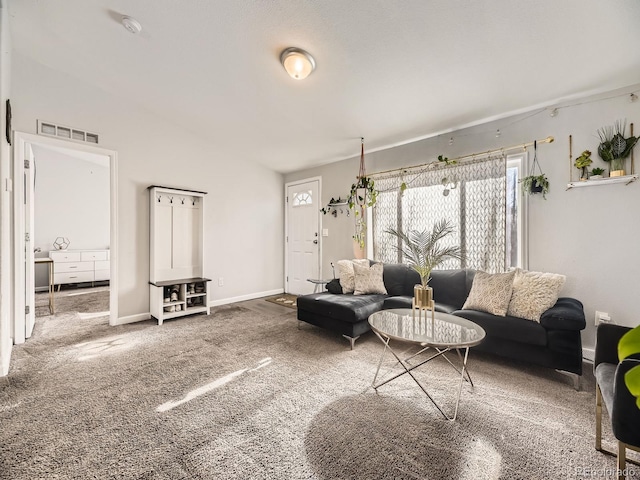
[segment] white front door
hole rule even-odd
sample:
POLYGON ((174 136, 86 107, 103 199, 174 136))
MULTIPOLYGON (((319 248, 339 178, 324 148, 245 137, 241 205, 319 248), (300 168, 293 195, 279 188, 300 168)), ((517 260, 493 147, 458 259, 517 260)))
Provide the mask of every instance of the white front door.
POLYGON ((287 185, 287 201, 286 205, 287 217, 286 247, 287 253, 287 266, 285 288, 286 292, 298 295, 313 293, 314 285, 307 280, 320 278, 320 203, 319 198, 320 188, 318 179, 287 185))

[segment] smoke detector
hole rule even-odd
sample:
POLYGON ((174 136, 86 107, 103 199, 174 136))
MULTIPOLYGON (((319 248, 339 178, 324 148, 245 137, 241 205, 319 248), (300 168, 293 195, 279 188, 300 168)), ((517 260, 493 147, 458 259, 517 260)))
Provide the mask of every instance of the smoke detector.
POLYGON ((138 21, 131 17, 125 16, 123 16, 121 21, 125 29, 134 34, 139 34, 142 30, 142 26, 138 21))

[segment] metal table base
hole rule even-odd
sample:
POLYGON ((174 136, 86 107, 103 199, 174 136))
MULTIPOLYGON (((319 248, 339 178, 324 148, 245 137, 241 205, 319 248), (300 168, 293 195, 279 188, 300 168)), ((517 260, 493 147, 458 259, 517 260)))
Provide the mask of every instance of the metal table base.
POLYGON ((375 335, 384 343, 384 348, 379 361, 374 378, 372 382, 372 387, 376 390, 382 386, 406 374, 412 378, 442 415, 448 420, 455 421, 457 416, 460 398, 464 381, 467 381, 473 389, 473 383, 467 369, 467 363, 469 347, 464 348, 465 352, 463 357, 460 352, 460 348, 455 348, 449 347, 442 349, 434 347, 426 347, 403 360, 389 345, 390 339, 374 331, 375 335), (456 400, 454 413, 452 417, 448 416, 429 393, 419 380, 415 376, 412 371, 421 366, 440 356, 446 359, 449 364, 460 374, 460 381, 456 400), (391 352, 399 364, 403 367, 404 371, 392 376, 377 384, 375 384, 387 349, 391 352), (431 348, 438 352, 416 364, 410 364, 409 361, 424 352, 431 348), (454 365, 445 354, 453 350, 456 351, 462 363, 461 369, 454 365))

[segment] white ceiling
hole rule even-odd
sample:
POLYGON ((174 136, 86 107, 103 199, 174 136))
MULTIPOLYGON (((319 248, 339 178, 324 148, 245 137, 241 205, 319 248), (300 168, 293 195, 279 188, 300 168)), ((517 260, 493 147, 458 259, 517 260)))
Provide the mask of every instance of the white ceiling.
POLYGON ((537 0, 526 2, 505 0, 200 0, 10 0, 13 47, 28 57, 120 96, 213 142, 212 157, 243 157, 286 172, 358 155, 361 135, 368 151, 536 106, 544 106, 573 95, 608 90, 640 83, 640 2, 636 0, 537 0), (288 46, 305 48, 317 59, 317 70, 303 82, 289 78, 279 62, 279 53, 288 46), (134 16, 144 27, 140 35, 129 34, 119 22, 122 15, 134 16))

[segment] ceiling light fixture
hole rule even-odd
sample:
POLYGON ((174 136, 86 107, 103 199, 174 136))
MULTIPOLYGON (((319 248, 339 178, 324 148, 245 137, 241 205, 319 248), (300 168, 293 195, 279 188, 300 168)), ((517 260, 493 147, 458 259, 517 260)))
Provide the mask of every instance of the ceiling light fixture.
POLYGON ((449 141, 449 145, 453 145, 454 141, 453 137, 451 137, 449 141))
POLYGON ((495 137, 496 135, 496 139, 497 138, 501 136, 501 133, 499 129, 497 129, 496 133, 495 137))
POLYGON ((131 17, 127 16, 123 16, 121 22, 125 29, 131 33, 136 34, 140 33, 142 30, 142 25, 138 21, 131 17))
POLYGON ((558 110, 557 108, 553 108, 550 113, 551 118, 552 117, 556 117, 558 114, 558 110))
POLYGON ((302 80, 312 73, 315 69, 316 63, 313 57, 307 52, 301 49, 294 47, 290 47, 283 51, 280 56, 280 60, 284 68, 291 77, 298 80, 302 80))
POLYGON ((628 101, 632 102, 635 102, 638 98, 638 97, 635 93, 631 93, 630 96, 630 100, 628 101))

